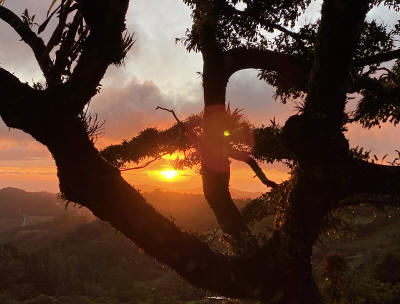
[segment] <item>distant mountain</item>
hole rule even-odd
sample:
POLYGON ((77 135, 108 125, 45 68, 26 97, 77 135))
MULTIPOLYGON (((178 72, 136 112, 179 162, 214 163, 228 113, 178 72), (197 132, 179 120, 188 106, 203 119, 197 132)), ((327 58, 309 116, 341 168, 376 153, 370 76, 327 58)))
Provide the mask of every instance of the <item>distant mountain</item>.
MULTIPOLYGON (((230 192, 233 198, 236 199, 253 199, 261 195, 263 193, 259 192, 254 192, 244 191, 234 188, 230 187, 230 192)), ((144 193, 149 193, 159 190, 157 191, 171 192, 171 190, 165 187, 157 186, 146 184, 137 184, 139 185, 134 185, 134 187, 144 193)), ((188 187, 186 188, 178 188, 180 189, 174 192, 192 194, 203 194, 203 191, 201 187, 188 187)))
MULTIPOLYGON (((74 204, 70 204, 67 209, 65 208, 66 202, 58 198, 56 194, 44 192, 27 192, 23 190, 15 188, 5 188, 0 190, 0 232, 23 226, 35 224, 44 222, 48 222, 59 216, 67 214, 87 216, 91 216, 91 213, 85 208, 74 208, 74 204)), ((217 222, 215 216, 207 203, 201 190, 196 188, 190 189, 186 192, 173 192, 166 189, 152 187, 147 185, 137 187, 143 194, 147 201, 166 217, 173 219, 177 225, 193 231, 206 231, 217 227, 217 222)), ((249 201, 247 199, 258 195, 257 193, 251 192, 244 192, 231 188, 232 194, 238 207, 241 208, 249 201)))
POLYGON ((68 212, 72 214, 90 214, 88 210, 83 208, 74 208, 74 205, 68 207, 66 211, 66 202, 58 198, 56 194, 44 192, 28 192, 15 188, 10 187, 6 188, 0 189, 0 232, 18 227, 51 220, 68 212))
POLYGON ((82 221, 83 217, 64 215, 45 223, 35 224, 0 233, 0 303, 27 304, 86 304, 95 303, 132 304, 145 303, 149 304, 186 303, 203 298, 205 292, 194 288, 169 269, 159 264, 153 259, 144 254, 130 241, 105 222, 98 220, 87 222, 82 221))

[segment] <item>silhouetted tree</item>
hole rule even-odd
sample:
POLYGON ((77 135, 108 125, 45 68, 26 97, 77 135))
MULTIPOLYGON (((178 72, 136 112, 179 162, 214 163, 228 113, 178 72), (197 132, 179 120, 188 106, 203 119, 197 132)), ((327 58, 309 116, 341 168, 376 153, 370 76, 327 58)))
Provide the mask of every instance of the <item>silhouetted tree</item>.
MULTIPOLYGON (((32 29, 32 18, 27 14, 21 19, 5 7, 0 7, 0 18, 9 24, 32 49, 46 79, 46 86, 24 84, 8 71, 0 68, 0 113, 7 126, 23 130, 48 147, 56 162, 61 191, 67 199, 88 207, 98 217, 109 222, 149 254, 169 266, 194 285, 232 297, 256 298, 273 303, 321 303, 321 298, 313 280, 310 260, 312 249, 330 212, 340 207, 365 202, 378 205, 399 203, 400 167, 373 164, 351 149, 344 135, 345 123, 359 122, 368 127, 387 120, 397 124, 399 118, 398 88, 399 70, 396 63, 392 68, 381 67, 382 63, 398 59, 400 53, 394 42, 399 30, 365 20, 368 11, 382 3, 399 11, 398 1, 360 0, 325 0, 322 6, 321 19, 294 31, 297 18, 310 4, 310 0, 261 1, 215 0, 185 0, 192 10, 193 26, 183 40, 189 51, 201 51, 203 58, 204 113, 188 119, 165 131, 148 129, 131 141, 103 150, 104 159, 95 148, 89 135, 91 129, 82 113, 93 96, 98 92, 99 84, 108 66, 121 63, 132 44, 132 37, 125 33, 125 16, 129 0, 62 0, 54 11, 59 21, 47 45, 32 29), (235 240, 235 255, 224 255, 212 249, 193 235, 182 231, 152 208, 137 191, 122 179, 117 166, 149 156, 157 157, 177 150, 191 151, 192 163, 201 163, 204 193, 223 230, 235 240), (287 120, 283 128, 275 125, 253 130, 232 110, 227 111, 225 100, 227 82, 233 73, 248 68, 260 69, 260 77, 276 88, 276 95, 284 101, 291 97, 304 97, 304 103, 300 112, 287 120), (244 219, 233 203, 229 191, 229 158, 240 159, 249 164, 265 184, 274 189, 265 196, 267 202, 274 201, 272 212, 276 214, 276 226, 271 237, 260 246, 251 234, 244 219), (255 160, 288 162, 293 169, 291 179, 280 185, 268 180, 255 160), (354 114, 348 115, 345 111, 348 93, 360 93, 362 97, 354 114), (225 131, 249 133, 255 137, 225 136, 225 131), (281 32, 274 38, 268 38, 267 32, 281 32)), ((46 27, 46 22, 39 27, 39 33, 46 27)))

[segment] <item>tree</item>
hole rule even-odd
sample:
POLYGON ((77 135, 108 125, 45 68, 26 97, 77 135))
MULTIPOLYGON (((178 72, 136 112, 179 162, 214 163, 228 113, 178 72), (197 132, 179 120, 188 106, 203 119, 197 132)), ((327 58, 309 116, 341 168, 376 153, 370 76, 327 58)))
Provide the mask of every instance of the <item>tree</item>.
MULTIPOLYGON (((382 63, 398 59, 400 50, 395 49, 394 38, 399 32, 366 20, 367 11, 382 3, 396 10, 400 9, 398 1, 360 0, 324 0, 320 21, 293 31, 298 16, 310 4, 309 0, 262 1, 214 0, 184 0, 193 10, 193 27, 184 41, 188 50, 201 51, 203 55, 204 114, 190 118, 163 132, 151 128, 131 141, 109 148, 100 155, 89 136, 92 130, 84 114, 86 106, 99 89, 99 84, 108 66, 121 63, 134 40, 125 31, 125 16, 129 0, 62 0, 49 16, 56 14, 59 21, 47 45, 32 29, 32 21, 27 13, 22 19, 4 7, 0 7, 0 18, 9 24, 31 48, 46 79, 46 86, 24 84, 8 71, 0 68, 0 115, 8 127, 21 129, 49 148, 56 162, 61 191, 66 198, 89 208, 98 217, 109 222, 148 254, 168 265, 192 284, 231 297, 255 298, 274 303, 321 303, 320 295, 313 280, 310 260, 312 249, 330 212, 340 207, 365 202, 380 206, 384 204, 399 205, 400 167, 372 164, 350 147, 344 135, 345 123, 359 122, 368 127, 387 120, 395 123, 399 122, 398 82, 400 72, 396 63, 392 68, 381 67, 382 63), (122 179, 115 165, 178 149, 196 149, 193 162, 201 161, 204 193, 223 230, 235 240, 236 255, 224 255, 210 248, 192 234, 182 231, 152 208, 136 190, 122 179), (249 130, 234 111, 226 111, 225 96, 227 82, 234 72, 249 68, 260 69, 260 77, 277 88, 276 94, 284 101, 291 96, 304 96, 304 104, 298 114, 290 117, 281 129, 276 125, 254 130, 254 147, 249 150, 248 139, 226 139, 227 123, 231 121, 237 130, 249 130), (274 188, 266 197, 279 203, 273 236, 261 245, 255 241, 229 193, 229 157, 246 161, 267 185, 274 188), (291 180, 278 186, 266 178, 255 160, 288 161, 293 168, 291 180), (345 114, 346 94, 359 92, 362 96, 354 115, 345 114), (276 30, 282 32, 274 39, 268 39, 264 34, 276 30), (152 148, 137 144, 149 137, 152 141, 152 148), (239 9, 238 3, 244 4, 245 9, 239 9)), ((46 22, 39 27, 39 33, 46 28, 46 22)))

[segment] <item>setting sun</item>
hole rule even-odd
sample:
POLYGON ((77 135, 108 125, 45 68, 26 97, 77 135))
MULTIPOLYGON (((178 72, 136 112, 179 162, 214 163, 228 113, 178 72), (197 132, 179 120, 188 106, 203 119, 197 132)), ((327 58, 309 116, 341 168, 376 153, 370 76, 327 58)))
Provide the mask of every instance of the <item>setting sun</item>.
POLYGON ((168 170, 160 171, 160 174, 166 179, 170 180, 174 178, 178 175, 178 172, 174 170, 170 170, 170 169, 168 170))

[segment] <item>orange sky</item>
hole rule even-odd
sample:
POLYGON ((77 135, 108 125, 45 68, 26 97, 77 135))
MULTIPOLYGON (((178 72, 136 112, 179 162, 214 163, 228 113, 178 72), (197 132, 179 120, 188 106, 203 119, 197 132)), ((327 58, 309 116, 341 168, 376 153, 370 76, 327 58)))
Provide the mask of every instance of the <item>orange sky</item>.
MULTIPOLYGON (((111 67, 102 83, 102 92, 94 98, 90 108, 91 112, 99 114, 100 120, 105 120, 105 135, 96 143, 99 148, 131 138, 139 131, 147 127, 165 128, 173 124, 174 120, 168 113, 154 110, 156 106, 174 108, 181 119, 192 113, 196 113, 202 110, 202 95, 201 80, 197 73, 202 70, 201 54, 187 53, 183 46, 175 44, 175 38, 183 36, 186 28, 190 27, 190 11, 178 0, 165 0, 163 5, 144 0, 136 0, 131 3, 127 19, 127 25, 130 32, 135 32, 136 42, 124 65, 118 68, 111 67)), ((0 187, 13 186, 32 191, 44 191, 58 192, 58 185, 54 163, 46 149, 27 135, 17 130, 9 130, 0 120, 0 187)), ((257 79, 257 72, 246 70, 236 74, 231 78, 227 90, 227 99, 233 108, 242 108, 250 121, 259 126, 274 117, 283 124, 286 118, 295 113, 294 104, 283 105, 273 99, 273 89, 257 79)), ((29 82, 44 80, 31 52, 7 25, 0 23, 0 62, 3 67, 16 74, 21 80, 29 82)), ((176 190, 199 189, 201 185, 199 173, 191 171, 184 171, 176 178, 169 181, 159 175, 156 171, 169 169, 168 160, 161 160, 144 169, 125 172, 124 177, 131 183, 145 189, 149 185, 176 190)), ((399 129, 385 125, 381 129, 363 130, 357 126, 350 127, 347 134, 352 146, 359 145, 371 150, 380 157, 386 153, 393 155, 394 149, 398 148, 399 129)), ((232 162, 231 186, 240 190, 261 192, 266 188, 243 163, 232 162)), ((6 6, 12 9, 19 15, 27 6, 31 13, 37 15, 37 20, 43 19, 48 7, 48 1, 38 1, 20 0, 18 1, 6 1, 6 6)), ((279 165, 263 166, 268 177, 278 182, 285 178, 287 169, 279 165)), ((306 13, 304 20, 315 20, 319 15, 320 2, 316 1, 306 13)), ((395 20, 395 16, 390 13, 383 14, 379 9, 369 15, 373 18, 395 20)))

